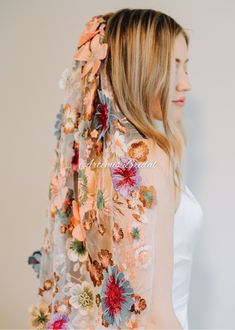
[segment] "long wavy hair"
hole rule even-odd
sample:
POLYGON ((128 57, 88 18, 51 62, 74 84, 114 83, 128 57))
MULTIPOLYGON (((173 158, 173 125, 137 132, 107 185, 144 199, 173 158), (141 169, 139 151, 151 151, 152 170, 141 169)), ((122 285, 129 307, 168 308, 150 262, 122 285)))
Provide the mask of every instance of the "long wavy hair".
POLYGON ((173 121, 169 110, 170 104, 169 95, 171 71, 171 64, 174 41, 178 34, 182 33, 185 39, 188 48, 189 45, 189 37, 185 30, 172 18, 164 13, 150 9, 133 9, 125 8, 112 13, 110 12, 102 16, 106 19, 107 25, 105 31, 108 48, 108 52, 105 62, 105 70, 111 86, 115 102, 120 109, 128 119, 133 124, 143 137, 151 139, 161 147, 169 157, 174 173, 174 183, 181 189, 181 185, 183 177, 182 172, 182 163, 186 142, 185 129, 181 119, 176 123, 173 121), (151 109, 155 96, 158 95, 160 102, 164 132, 159 129, 151 115, 151 109))

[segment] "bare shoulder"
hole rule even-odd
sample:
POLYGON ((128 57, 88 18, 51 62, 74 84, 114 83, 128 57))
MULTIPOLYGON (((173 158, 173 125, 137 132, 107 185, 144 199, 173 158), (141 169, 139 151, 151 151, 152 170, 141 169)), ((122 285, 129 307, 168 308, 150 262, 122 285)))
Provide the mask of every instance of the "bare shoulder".
POLYGON ((147 176, 152 175, 158 175, 164 178, 170 178, 172 175, 172 170, 170 160, 166 152, 160 146, 155 143, 150 139, 139 138, 137 139, 131 139, 127 145, 127 152, 129 157, 138 161, 143 162, 148 162, 148 164, 155 164, 151 169, 147 166, 142 169, 143 175, 146 173, 147 176))
POLYGON ((149 158, 151 158, 151 160, 156 162, 156 173, 158 173, 168 177, 171 177, 173 173, 172 166, 168 155, 165 150, 155 143, 151 142, 150 140, 146 140, 146 142, 149 148, 149 158))
POLYGON ((165 151, 166 150, 163 150, 160 146, 156 145, 155 144, 156 153, 156 157, 157 159, 164 169, 166 169, 166 170, 170 168, 170 161, 169 157, 165 151))

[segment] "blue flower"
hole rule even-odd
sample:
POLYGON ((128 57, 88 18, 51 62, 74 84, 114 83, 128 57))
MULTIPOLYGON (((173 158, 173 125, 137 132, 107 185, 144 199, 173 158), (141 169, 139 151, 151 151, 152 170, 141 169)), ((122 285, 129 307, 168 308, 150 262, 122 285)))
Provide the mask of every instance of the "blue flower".
POLYGON ((40 267, 40 263, 42 255, 40 250, 36 250, 38 251, 34 251, 32 255, 28 257, 28 263, 30 266, 31 264, 33 269, 37 274, 37 278, 39 278, 40 267))
POLYGON ((119 271, 116 265, 112 266, 109 266, 107 271, 105 272, 104 277, 103 283, 101 291, 101 301, 104 319, 110 324, 114 324, 119 327, 130 317, 131 308, 134 303, 134 299, 133 298, 134 292, 128 280, 125 279, 124 273, 119 271))
POLYGON ((56 121, 54 126, 55 132, 54 130, 54 134, 57 138, 57 140, 59 140, 61 136, 61 127, 63 112, 64 108, 63 110, 63 104, 61 104, 61 106, 60 110, 57 114, 56 117, 56 121))
POLYGON ((110 98, 104 94, 98 88, 98 93, 100 101, 97 106, 96 112, 94 116, 94 118, 95 126, 99 133, 99 136, 97 142, 98 142, 102 137, 106 146, 106 137, 107 133, 109 130, 111 123, 117 116, 114 114, 110 98))

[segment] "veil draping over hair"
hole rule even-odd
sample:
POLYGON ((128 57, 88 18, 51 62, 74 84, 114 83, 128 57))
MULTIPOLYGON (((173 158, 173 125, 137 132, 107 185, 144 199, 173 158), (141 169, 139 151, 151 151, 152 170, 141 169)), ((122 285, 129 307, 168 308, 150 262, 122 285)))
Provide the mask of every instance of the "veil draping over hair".
POLYGON ((39 276, 38 304, 30 308, 30 326, 39 329, 144 329, 152 306, 152 290, 155 259, 155 227, 157 216, 157 207, 156 184, 154 170, 157 165, 155 161, 155 149, 148 139, 143 138, 138 131, 115 104, 111 88, 105 72, 102 60, 107 50, 102 44, 97 45, 99 34, 96 29, 102 26, 103 33, 105 26, 100 15, 92 18, 80 39, 80 47, 75 54, 74 66, 66 70, 61 83, 65 90, 65 97, 55 124, 55 133, 57 140, 54 157, 51 166, 47 220, 42 247, 28 259, 39 276))

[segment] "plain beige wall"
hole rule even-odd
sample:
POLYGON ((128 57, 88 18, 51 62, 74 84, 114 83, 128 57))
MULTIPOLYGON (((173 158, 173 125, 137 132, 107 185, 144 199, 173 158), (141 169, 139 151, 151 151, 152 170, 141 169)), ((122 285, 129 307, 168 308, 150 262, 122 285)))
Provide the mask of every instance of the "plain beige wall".
POLYGON ((0 328, 27 328, 27 308, 36 301, 37 286, 38 281, 33 271, 27 264, 27 258, 33 251, 41 246, 46 217, 49 170, 49 164, 55 144, 54 129, 55 117, 63 100, 63 94, 57 83, 63 70, 72 63, 72 57, 78 37, 85 23, 91 16, 125 7, 151 8, 163 11, 172 16, 190 31, 191 38, 189 72, 193 88, 189 95, 185 111, 188 134, 188 146, 186 162, 186 178, 187 183, 203 207, 204 213, 204 224, 196 254, 193 268, 189 309, 189 328, 235 328, 234 300, 235 296, 235 268, 234 263, 235 239, 234 193, 235 181, 234 175, 235 161, 234 151, 235 129, 234 89, 235 59, 234 35, 235 27, 235 0, 222 0, 193 1, 185 0, 98 1, 60 0, 0 0, 0 22, 1 50, 0 54, 1 126, 1 250, 1 285, 0 328))

